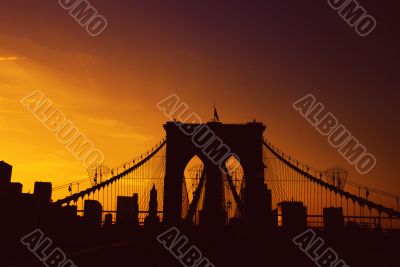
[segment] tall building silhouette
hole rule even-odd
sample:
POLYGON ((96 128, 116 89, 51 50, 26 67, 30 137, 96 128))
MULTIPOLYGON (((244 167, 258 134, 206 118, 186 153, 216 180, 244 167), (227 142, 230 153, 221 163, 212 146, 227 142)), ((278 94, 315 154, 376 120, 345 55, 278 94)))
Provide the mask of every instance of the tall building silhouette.
POLYGON ((4 187, 7 185, 11 183, 12 170, 12 166, 3 161, 0 161, 0 187, 4 187))
POLYGON ((139 224, 138 213, 139 215, 138 198, 138 194, 135 193, 132 197, 122 196, 118 196, 117 201, 117 208, 116 223, 121 226, 136 226, 139 224))
POLYGON ((84 219, 87 224, 93 227, 99 228, 101 226, 102 220, 102 206, 98 201, 92 200, 85 200, 84 205, 84 219))
POLYGON ((34 189, 34 197, 38 204, 42 204, 43 205, 48 204, 51 202, 52 190, 52 184, 48 182, 35 182, 34 189))
POLYGON ((155 185, 154 184, 150 192, 149 209, 149 213, 145 220, 145 225, 148 226, 157 224, 160 222, 157 214, 158 206, 157 195, 157 191, 155 187, 155 185))

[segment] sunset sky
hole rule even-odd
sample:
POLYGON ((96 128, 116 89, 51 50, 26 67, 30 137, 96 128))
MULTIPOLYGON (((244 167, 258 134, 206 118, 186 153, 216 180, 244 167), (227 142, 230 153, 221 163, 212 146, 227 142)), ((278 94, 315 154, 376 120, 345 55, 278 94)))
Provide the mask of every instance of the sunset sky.
POLYGON ((37 89, 41 91, 105 154, 105 162, 110 167, 124 162, 145 151, 164 137, 162 125, 168 119, 155 105, 173 92, 206 122, 213 116, 213 100, 223 123, 244 123, 255 119, 268 125, 264 137, 291 155, 320 169, 341 165, 350 170, 350 179, 355 182, 399 194, 400 182, 397 171, 399 163, 398 151, 400 147, 399 94, 400 66, 397 1, 359 1, 377 21, 377 29, 369 36, 362 38, 324 1, 299 0, 229 1, 165 1, 91 0, 90 2, 108 21, 108 28, 99 37, 92 37, 54 0, 31 1, 23 0, 0 0, 0 159, 14 166, 13 181, 23 183, 25 192, 32 191, 34 181, 50 181, 56 186, 85 177, 86 171, 82 163, 73 156, 40 121, 20 103, 20 99, 37 89), (377 165, 371 173, 362 176, 302 117, 292 107, 293 102, 310 93, 315 95, 377 159, 377 165))

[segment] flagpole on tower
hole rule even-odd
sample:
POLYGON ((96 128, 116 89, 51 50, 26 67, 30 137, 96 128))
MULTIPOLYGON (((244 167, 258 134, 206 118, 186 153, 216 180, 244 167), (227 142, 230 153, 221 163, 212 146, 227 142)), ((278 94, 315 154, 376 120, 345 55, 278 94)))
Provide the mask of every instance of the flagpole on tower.
POLYGON ((214 115, 213 122, 219 122, 219 118, 215 104, 215 100, 214 103, 214 115))
POLYGON ((214 115, 213 118, 213 122, 216 122, 215 113, 216 108, 215 105, 215 101, 214 99, 213 104, 214 115))

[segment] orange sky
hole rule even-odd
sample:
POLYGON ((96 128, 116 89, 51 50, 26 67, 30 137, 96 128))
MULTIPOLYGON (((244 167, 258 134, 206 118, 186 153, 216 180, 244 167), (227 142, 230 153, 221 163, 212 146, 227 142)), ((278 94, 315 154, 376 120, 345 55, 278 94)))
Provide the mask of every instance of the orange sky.
POLYGON ((266 137, 284 151, 320 169, 340 164, 349 169, 352 181, 396 193, 400 193, 400 181, 397 174, 399 139, 398 93, 399 75, 399 43, 394 34, 395 13, 386 12, 395 1, 389 1, 384 8, 371 1, 365 1, 366 6, 376 17, 379 25, 375 32, 367 38, 361 38, 324 3, 289 1, 256 1, 251 5, 243 1, 232 1, 192 3, 185 1, 115 1, 94 0, 90 1, 108 20, 109 26, 101 36, 93 38, 54 1, 1 0, 0 27, 0 159, 14 165, 13 180, 24 183, 24 191, 32 191, 34 180, 50 181, 56 186, 85 177, 86 171, 82 164, 20 103, 20 99, 34 90, 40 90, 104 153, 106 165, 113 166, 123 162, 146 150, 164 137, 162 125, 167 119, 156 107, 156 103, 174 92, 207 122, 212 116, 212 106, 215 99, 222 122, 240 123, 256 119, 267 124, 266 137), (325 139, 292 109, 292 103, 309 93, 313 93, 360 141, 377 159, 377 167, 368 175, 359 175, 325 139))

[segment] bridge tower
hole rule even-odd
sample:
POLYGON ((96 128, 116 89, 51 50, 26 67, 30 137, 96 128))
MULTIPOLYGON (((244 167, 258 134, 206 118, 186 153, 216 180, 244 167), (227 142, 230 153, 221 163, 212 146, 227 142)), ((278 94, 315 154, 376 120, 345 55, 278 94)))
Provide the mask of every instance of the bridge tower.
POLYGON ((191 158, 197 155, 204 163, 209 186, 206 185, 206 194, 202 215, 206 221, 213 218, 215 224, 225 219, 222 215, 225 211, 221 201, 221 187, 222 171, 226 161, 233 155, 239 160, 244 172, 245 187, 243 192, 242 201, 245 216, 249 224, 256 225, 264 225, 271 222, 271 201, 270 192, 264 184, 263 141, 263 133, 266 127, 262 123, 254 122, 243 124, 224 124, 220 122, 210 122, 203 124, 194 124, 172 121, 164 124, 167 142, 166 153, 166 171, 164 183, 164 190, 163 219, 165 223, 174 224, 181 222, 182 206, 182 184, 184 177, 184 169, 191 158))

